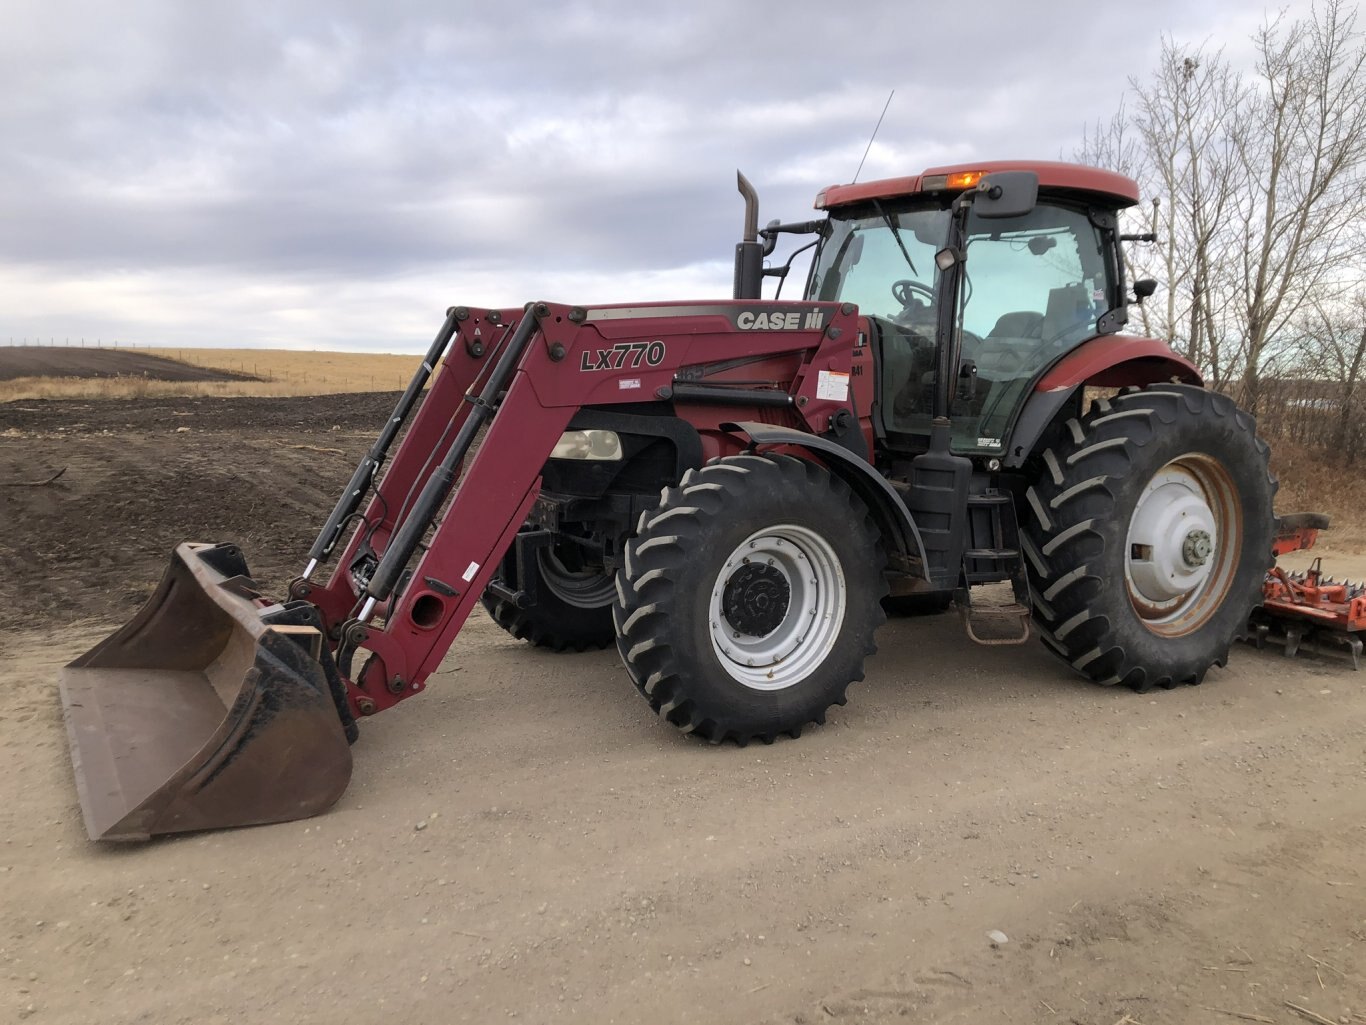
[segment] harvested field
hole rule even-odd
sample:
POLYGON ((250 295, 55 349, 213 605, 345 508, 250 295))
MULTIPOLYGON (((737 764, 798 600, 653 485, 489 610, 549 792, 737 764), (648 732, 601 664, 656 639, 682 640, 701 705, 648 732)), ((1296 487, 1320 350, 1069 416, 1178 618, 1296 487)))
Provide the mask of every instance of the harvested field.
POLYGON ((312 386, 310 391, 299 390, 292 393, 302 395, 347 392, 402 390, 421 361, 421 355, 406 354, 276 350, 209 349, 175 349, 165 353, 197 366, 249 373, 271 383, 291 385, 296 388, 312 386))
POLYGON ((27 399, 138 399, 178 397, 295 396, 403 390, 422 358, 416 355, 232 349, 197 349, 131 350, 48 347, 0 347, 0 402, 27 399), (136 370, 140 365, 161 367, 161 376, 136 370))
MULTIPOLYGON (((239 540, 264 585, 281 591, 395 396, 373 394, 284 399, 166 399, 0 403, 0 600, 13 612, 0 666, 0 1020, 51 1023, 326 1021, 330 1023, 679 1022, 1193 1025, 1238 1021, 1366 1023, 1366 680, 1342 662, 1239 649, 1200 686, 1142 695, 1080 683, 1039 645, 987 649, 968 644, 954 615, 892 620, 878 631, 880 652, 826 725, 768 747, 708 747, 662 724, 635 692, 614 650, 559 656, 518 643, 476 612, 424 695, 362 723, 353 783, 333 811, 312 820, 113 848, 87 842, 78 812, 54 672, 129 616, 154 584, 177 540, 239 540)), ((1324 535, 1325 564, 1337 575, 1366 576, 1358 531, 1324 535)))

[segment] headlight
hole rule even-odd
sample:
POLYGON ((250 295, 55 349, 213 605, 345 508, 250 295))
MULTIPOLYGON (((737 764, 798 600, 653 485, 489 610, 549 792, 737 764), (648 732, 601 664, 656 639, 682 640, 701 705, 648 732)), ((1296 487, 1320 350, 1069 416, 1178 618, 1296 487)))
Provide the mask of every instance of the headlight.
POLYGON ((622 450, 619 437, 614 431, 600 430, 573 430, 564 432, 550 454, 550 458, 567 459, 613 461, 622 459, 622 450))

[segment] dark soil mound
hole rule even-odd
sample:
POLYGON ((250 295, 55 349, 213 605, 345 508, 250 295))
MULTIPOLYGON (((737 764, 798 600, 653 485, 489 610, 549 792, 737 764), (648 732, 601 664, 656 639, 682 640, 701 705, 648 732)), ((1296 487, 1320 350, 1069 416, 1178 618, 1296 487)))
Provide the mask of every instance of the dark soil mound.
POLYGON ((207 381, 258 380, 250 375, 196 366, 170 358, 137 352, 95 348, 9 346, 0 348, 0 381, 29 377, 89 378, 134 377, 155 380, 184 382, 207 381))
POLYGON ((0 589, 0 601, 28 615, 48 616, 56 627, 64 619, 94 616, 123 619, 144 599, 159 578, 172 548, 181 541, 232 541, 241 545, 258 580, 275 593, 303 568, 308 549, 355 466, 392 409, 396 395, 371 393, 320 397, 16 402, 0 405, 0 589))

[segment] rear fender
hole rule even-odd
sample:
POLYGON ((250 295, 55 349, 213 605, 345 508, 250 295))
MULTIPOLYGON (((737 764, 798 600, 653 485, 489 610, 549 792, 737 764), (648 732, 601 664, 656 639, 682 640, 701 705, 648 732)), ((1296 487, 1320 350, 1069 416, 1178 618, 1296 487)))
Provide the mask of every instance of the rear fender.
POLYGON ((1098 387, 1119 387, 1148 384, 1171 380, 1198 385, 1203 384, 1202 374, 1196 366, 1170 348, 1167 343, 1154 339, 1120 335, 1106 335, 1086 342, 1069 352, 1046 372, 1035 386, 1035 392, 1070 390, 1080 384, 1098 387))
POLYGON ((1032 454, 1041 436, 1062 410, 1072 402, 1082 387, 1118 388, 1174 381, 1197 385, 1203 385, 1203 377, 1196 366, 1159 340, 1119 335, 1110 335, 1092 339, 1073 350, 1056 363, 1040 378, 1017 419, 1005 465, 1012 468, 1021 466, 1032 454))
POLYGON ((924 549, 918 529, 910 512, 895 490, 875 468, 845 447, 830 439, 790 428, 754 422, 735 422, 721 425, 726 430, 747 435, 753 448, 781 446, 806 450, 849 486, 868 508, 884 539, 894 568, 908 573, 915 578, 927 579, 924 549))

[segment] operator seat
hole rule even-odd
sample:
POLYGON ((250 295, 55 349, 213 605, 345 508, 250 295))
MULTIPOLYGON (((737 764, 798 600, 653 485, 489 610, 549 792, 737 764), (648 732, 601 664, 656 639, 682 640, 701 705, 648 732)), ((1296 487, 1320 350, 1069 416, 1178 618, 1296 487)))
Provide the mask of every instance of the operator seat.
POLYGON ((1001 315, 987 337, 992 338, 1003 338, 1040 339, 1042 335, 1044 315, 1034 311, 1013 311, 1001 315))
POLYGON ((976 363, 979 377, 987 381, 1013 378, 1022 366, 1028 364, 1041 343, 1044 315, 1034 311, 1013 311, 1001 315, 989 333, 980 343, 972 356, 976 363))
POLYGON ((1016 404, 1020 401, 1037 362, 1043 342, 1045 316, 1037 311, 1021 310, 1003 313, 977 348, 975 359, 979 384, 976 401, 971 412, 979 418, 978 435, 992 437, 1000 436, 1003 428, 1000 417, 1011 415, 1016 404))
POLYGON ((1096 316, 1090 293, 1081 283, 1074 283, 1050 290, 1046 312, 1043 317, 1042 338, 1047 344, 1059 344, 1065 341, 1078 340, 1078 330, 1085 326, 1093 332, 1096 316))

